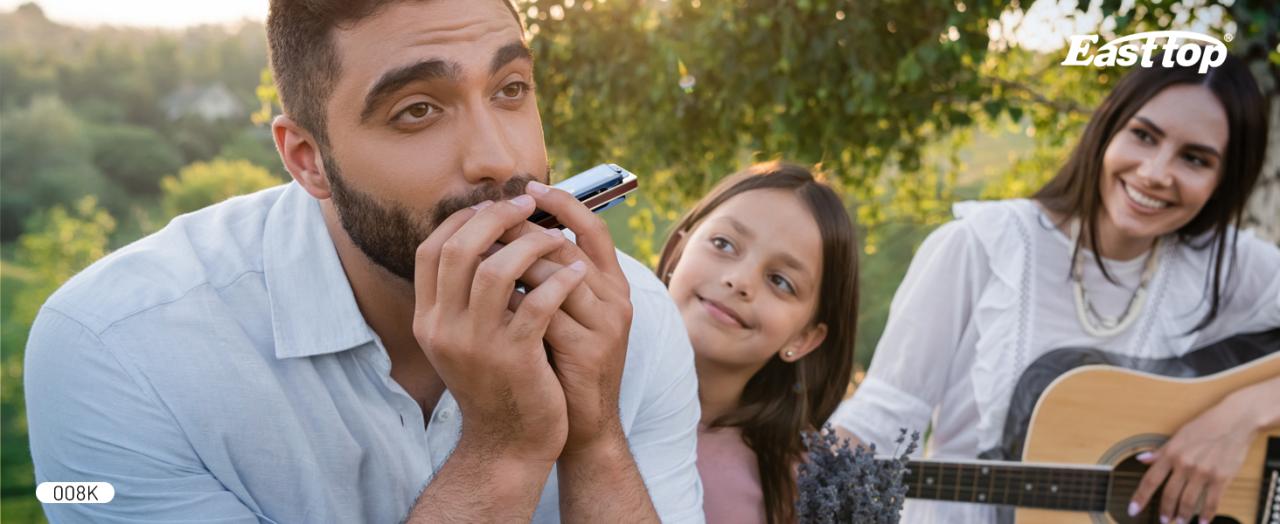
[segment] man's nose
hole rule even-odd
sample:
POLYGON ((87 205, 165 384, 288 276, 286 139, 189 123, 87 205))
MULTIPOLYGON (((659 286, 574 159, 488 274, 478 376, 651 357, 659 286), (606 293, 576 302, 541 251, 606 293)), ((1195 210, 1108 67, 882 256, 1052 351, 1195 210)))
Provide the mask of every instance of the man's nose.
POLYGON ((462 139, 461 149, 463 149, 462 170, 467 181, 473 184, 484 184, 489 183, 501 185, 516 174, 516 153, 507 137, 506 130, 490 111, 479 111, 471 120, 469 131, 462 139))

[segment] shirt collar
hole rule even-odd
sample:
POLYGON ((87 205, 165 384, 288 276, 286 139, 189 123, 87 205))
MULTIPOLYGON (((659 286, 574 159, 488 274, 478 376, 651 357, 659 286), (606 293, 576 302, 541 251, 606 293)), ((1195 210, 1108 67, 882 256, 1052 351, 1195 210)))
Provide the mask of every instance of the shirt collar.
POLYGON ((306 357, 343 351, 372 341, 376 338, 360 312, 317 201, 295 182, 291 182, 267 215, 263 236, 263 271, 270 304, 276 358, 306 357))

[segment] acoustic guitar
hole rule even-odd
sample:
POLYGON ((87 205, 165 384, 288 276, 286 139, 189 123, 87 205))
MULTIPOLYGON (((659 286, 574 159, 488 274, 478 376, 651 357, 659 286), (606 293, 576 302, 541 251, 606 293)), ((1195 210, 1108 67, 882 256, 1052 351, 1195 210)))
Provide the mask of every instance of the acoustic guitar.
MULTIPOLYGON (((909 461, 904 478, 910 498, 1008 506, 997 514, 1021 523, 1158 523, 1159 492, 1138 517, 1128 517, 1127 506, 1146 469, 1135 455, 1161 446, 1176 430, 1235 390, 1280 375, 1280 330, 1250 335, 1225 351, 1220 343, 1176 359, 1154 360, 1134 359, 1091 349, 1059 349, 1045 355, 1028 367, 1015 390, 1001 448, 984 453, 984 459, 968 461, 926 460, 909 461)), ((1244 465, 1222 494, 1215 523, 1280 524, 1280 427, 1258 435, 1247 451, 1244 465)))

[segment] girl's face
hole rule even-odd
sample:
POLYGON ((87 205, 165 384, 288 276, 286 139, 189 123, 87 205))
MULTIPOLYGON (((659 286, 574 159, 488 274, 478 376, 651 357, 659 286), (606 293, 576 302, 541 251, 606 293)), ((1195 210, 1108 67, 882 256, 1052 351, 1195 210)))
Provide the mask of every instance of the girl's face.
POLYGON ((699 362, 755 372, 777 353, 786 361, 795 361, 817 347, 827 332, 824 325, 810 326, 816 309, 822 272, 821 241, 818 225, 806 205, 789 190, 762 189, 743 192, 724 202, 691 231, 669 281, 669 291, 680 310, 699 362))
POLYGON ((1228 138, 1228 122, 1223 107, 1209 89, 1196 85, 1176 85, 1165 89, 1148 101, 1114 136, 1104 152, 1101 193, 1106 219, 1120 233, 1129 237, 1147 239, 1174 232, 1192 220, 1209 200, 1221 177, 1221 167, 1228 138))

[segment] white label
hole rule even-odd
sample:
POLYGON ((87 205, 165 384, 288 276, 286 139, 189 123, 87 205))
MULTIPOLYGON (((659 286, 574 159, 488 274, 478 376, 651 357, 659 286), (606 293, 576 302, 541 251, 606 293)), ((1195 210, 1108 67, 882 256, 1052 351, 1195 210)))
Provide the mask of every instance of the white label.
POLYGON ((113 486, 106 482, 42 482, 37 486, 36 494, 39 501, 46 504, 63 503, 106 503, 111 501, 115 494, 113 486))
POLYGON ((1164 50, 1162 67, 1173 67, 1175 63, 1183 67, 1197 66, 1200 74, 1206 73, 1210 68, 1218 66, 1225 62, 1228 52, 1226 46, 1216 38, 1196 32, 1171 30, 1139 33, 1115 39, 1098 47, 1096 53, 1089 55, 1093 44, 1099 42, 1099 35, 1071 35, 1067 58, 1059 65, 1104 67, 1119 66, 1126 67, 1137 65, 1146 68, 1155 67, 1153 52, 1164 50))

